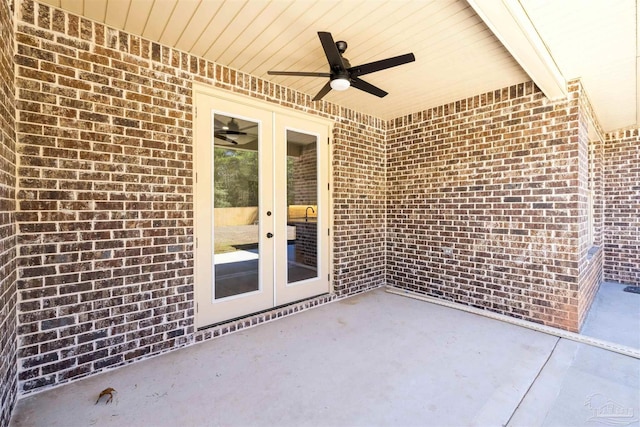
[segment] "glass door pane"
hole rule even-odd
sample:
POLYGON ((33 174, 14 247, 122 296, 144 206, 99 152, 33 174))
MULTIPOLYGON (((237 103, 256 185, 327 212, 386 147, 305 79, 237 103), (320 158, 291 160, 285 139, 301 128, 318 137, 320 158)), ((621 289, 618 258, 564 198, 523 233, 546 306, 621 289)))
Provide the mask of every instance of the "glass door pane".
POLYGON ((278 235, 274 231, 275 218, 273 194, 273 114, 267 110, 245 103, 243 98, 194 83, 194 229, 195 241, 194 270, 196 309, 196 326, 200 328, 270 308, 274 306, 274 242, 278 235))
POLYGON ((278 306, 329 292, 330 233, 329 196, 329 124, 323 120, 310 120, 302 115, 286 115, 249 102, 245 98, 194 83, 195 116, 194 131, 194 223, 195 249, 194 264, 196 327, 202 328, 278 306))
POLYGON ((258 123, 248 120, 221 114, 214 114, 214 140, 213 161, 214 207, 213 218, 214 268, 215 276, 214 299, 220 299, 260 290, 259 269, 260 248, 259 243, 259 182, 258 123))
POLYGON ((286 133, 287 159, 287 283, 292 283, 318 277, 318 211, 317 136, 287 129, 286 133))

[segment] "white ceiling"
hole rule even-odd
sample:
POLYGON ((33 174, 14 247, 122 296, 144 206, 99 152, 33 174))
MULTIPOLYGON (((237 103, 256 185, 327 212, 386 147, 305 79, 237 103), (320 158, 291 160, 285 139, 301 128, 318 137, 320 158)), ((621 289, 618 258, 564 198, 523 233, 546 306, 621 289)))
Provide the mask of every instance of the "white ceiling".
POLYGON ((632 126, 637 127, 640 122, 640 109, 638 104, 640 97, 640 76, 638 66, 640 59, 640 46, 637 33, 638 25, 637 4, 636 0, 519 0, 523 5, 562 73, 566 79, 580 78, 591 101, 600 123, 608 131, 632 126))
POLYGON ((412 52, 416 55, 416 62, 364 76, 363 79, 389 92, 385 98, 379 98, 352 88, 343 93, 332 91, 324 99, 386 120, 533 79, 549 95, 552 91, 535 69, 541 65, 555 71, 561 81, 581 77, 600 121, 606 131, 638 125, 638 52, 636 0, 470 0, 475 9, 464 0, 103 0, 40 0, 46 3, 242 71, 292 88, 314 96, 326 82, 324 78, 269 76, 267 70, 328 72, 326 59, 317 36, 318 31, 330 31, 336 40, 346 40, 349 46, 344 56, 356 65, 412 52), (508 42, 510 34, 501 30, 502 17, 477 16, 478 7, 501 2, 521 11, 530 22, 524 26, 527 39, 536 41, 551 58, 545 62, 517 53, 508 42))

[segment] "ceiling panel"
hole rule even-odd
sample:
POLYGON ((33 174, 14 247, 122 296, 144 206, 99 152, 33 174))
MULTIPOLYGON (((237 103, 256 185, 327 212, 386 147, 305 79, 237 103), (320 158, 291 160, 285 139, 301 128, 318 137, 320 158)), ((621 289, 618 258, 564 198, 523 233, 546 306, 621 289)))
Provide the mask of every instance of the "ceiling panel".
POLYGON ((566 79, 580 78, 593 106, 595 114, 605 131, 613 130, 637 125, 638 73, 636 66, 637 48, 636 33, 637 29, 636 0, 520 0, 561 71, 566 79))
POLYGON ((209 23, 199 36, 195 44, 189 52, 204 58, 205 54, 218 38, 222 34, 230 30, 228 25, 240 11, 246 6, 247 1, 237 1, 228 2, 217 2, 220 6, 216 10, 209 23))
POLYGON ((201 0, 180 0, 178 7, 174 8, 167 24, 166 24, 159 41, 163 44, 170 46, 175 46, 182 34, 187 31, 190 31, 189 24, 201 0))
MULTIPOLYGON (((153 4, 147 16, 142 15, 138 16, 130 16, 130 18, 137 19, 145 22, 142 36, 153 41, 159 41, 166 27, 174 9, 178 6, 178 2, 171 0, 154 0, 153 4)), ((86 0, 86 7, 91 7, 91 0, 86 0)))
POLYGON ((219 34, 204 54, 205 57, 221 64, 232 66, 222 60, 236 40, 242 42, 244 46, 251 38, 250 34, 253 28, 263 20, 270 22, 270 17, 264 15, 269 5, 269 0, 252 0, 246 3, 242 9, 227 24, 226 30, 219 34), (236 28, 242 28, 242 31, 235 31, 236 28))
POLYGON ((231 61, 235 67, 245 70, 250 64, 253 68, 248 72, 253 73, 262 66, 265 70, 264 65, 271 57, 269 48, 274 44, 278 44, 298 37, 300 34, 296 28, 289 24, 295 20, 305 12, 295 7, 295 2, 291 2, 290 6, 273 21, 272 25, 268 25, 260 29, 260 33, 255 35, 252 40, 246 48, 240 48, 236 55, 231 61))
POLYGON ((105 22, 107 3, 108 0, 92 0, 90 4, 85 3, 84 8, 84 15, 89 19, 100 22, 105 22))
POLYGON ((124 28, 129 11, 129 8, 131 4, 131 0, 111 0, 107 5, 105 17, 105 23, 109 26, 120 29, 124 28))
POLYGON ((76 14, 81 15, 84 13, 84 4, 85 4, 84 0, 53 0, 49 2, 55 6, 63 7, 62 8, 76 14))
POLYGON ((216 15, 221 5, 219 2, 204 1, 199 3, 198 7, 187 25, 188 31, 182 31, 182 33, 175 45, 176 48, 185 51, 191 51, 203 32, 211 22, 216 15))
POLYGON ((144 31, 150 11, 155 0, 133 0, 130 4, 127 10, 127 14, 123 28, 127 32, 138 35, 142 35, 144 31))
MULTIPOLYGON (((356 65, 412 52, 416 55, 416 62, 367 75, 365 80, 389 92, 389 96, 378 98, 355 89, 328 93, 325 100, 386 119, 396 117, 530 80, 527 75, 465 0, 169 0, 42 0, 47 3, 147 38, 314 96, 327 79, 267 75, 268 70, 327 72, 328 66, 317 35, 317 31, 330 31, 336 40, 346 40, 349 46, 344 56, 356 65)), ((520 3, 566 79, 581 77, 605 130, 637 125, 638 81, 637 59, 638 55, 637 22, 634 0, 501 0, 520 3)))

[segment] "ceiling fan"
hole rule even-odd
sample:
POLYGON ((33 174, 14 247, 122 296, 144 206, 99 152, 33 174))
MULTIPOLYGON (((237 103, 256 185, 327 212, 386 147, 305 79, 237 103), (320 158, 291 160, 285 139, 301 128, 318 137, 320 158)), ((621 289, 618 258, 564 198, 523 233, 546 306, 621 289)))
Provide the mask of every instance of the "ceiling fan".
POLYGON ((214 132, 215 137, 232 144, 237 145, 238 143, 239 136, 246 135, 248 134, 243 131, 254 127, 254 125, 249 126, 241 129, 237 121, 233 117, 226 123, 216 118, 215 117, 214 132))
POLYGON ((327 77, 330 79, 312 100, 316 101, 321 99, 332 89, 339 91, 343 91, 352 86, 356 88, 379 97, 385 97, 388 93, 381 89, 361 79, 360 76, 415 61, 415 55, 411 53, 352 67, 347 59, 341 55, 347 50, 347 43, 344 41, 335 42, 330 32, 318 32, 319 37, 330 67, 330 73, 307 72, 268 71, 268 75, 300 76, 317 77, 327 77))

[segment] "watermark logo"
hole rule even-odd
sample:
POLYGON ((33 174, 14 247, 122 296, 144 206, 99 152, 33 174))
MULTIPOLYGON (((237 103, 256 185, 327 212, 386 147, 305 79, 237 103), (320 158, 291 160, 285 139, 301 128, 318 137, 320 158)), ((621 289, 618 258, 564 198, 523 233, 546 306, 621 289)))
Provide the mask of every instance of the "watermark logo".
POLYGON ((621 426, 630 424, 638 421, 638 418, 633 408, 624 406, 598 393, 589 396, 586 401, 585 404, 591 412, 591 416, 587 420, 615 426, 621 426))

